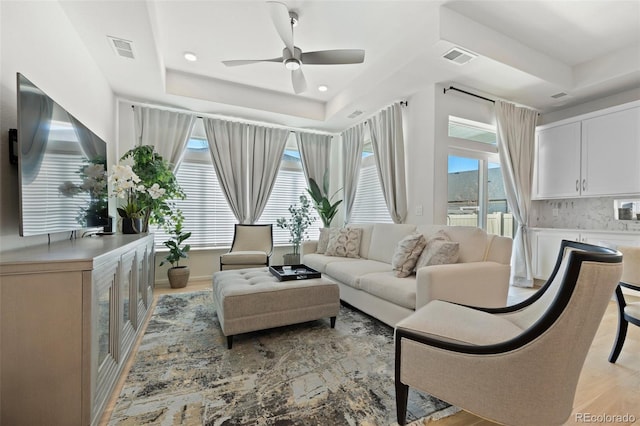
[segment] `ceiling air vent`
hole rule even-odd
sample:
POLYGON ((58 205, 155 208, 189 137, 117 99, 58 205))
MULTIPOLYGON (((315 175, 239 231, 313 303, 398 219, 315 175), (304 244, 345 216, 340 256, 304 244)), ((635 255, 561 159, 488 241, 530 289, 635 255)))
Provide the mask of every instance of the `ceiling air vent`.
POLYGON ((364 111, 356 110, 355 111, 351 113, 348 117, 349 118, 354 118, 362 114, 363 112, 364 111))
POLYGON ((442 57, 458 65, 463 65, 467 63, 473 59, 477 57, 477 55, 468 51, 462 49, 458 47, 454 47, 444 54, 442 57))
POLYGON ((133 46, 131 41, 111 36, 107 36, 112 47, 117 55, 125 58, 134 59, 133 46))
POLYGON ((553 97, 551 98, 558 99, 567 96, 568 94, 564 92, 560 92, 550 96, 553 97))

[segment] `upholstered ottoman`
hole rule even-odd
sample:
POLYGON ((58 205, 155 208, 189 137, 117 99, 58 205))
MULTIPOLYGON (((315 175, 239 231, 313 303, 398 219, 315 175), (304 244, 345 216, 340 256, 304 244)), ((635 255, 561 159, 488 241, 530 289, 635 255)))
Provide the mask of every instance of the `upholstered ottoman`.
POLYGON ((331 317, 331 327, 335 327, 335 320, 339 310, 339 289, 337 284, 323 278, 286 281, 280 281, 269 272, 268 267, 222 271, 213 273, 213 296, 215 308, 224 334, 227 338, 228 349, 232 348, 233 335, 314 320, 326 317, 331 317))

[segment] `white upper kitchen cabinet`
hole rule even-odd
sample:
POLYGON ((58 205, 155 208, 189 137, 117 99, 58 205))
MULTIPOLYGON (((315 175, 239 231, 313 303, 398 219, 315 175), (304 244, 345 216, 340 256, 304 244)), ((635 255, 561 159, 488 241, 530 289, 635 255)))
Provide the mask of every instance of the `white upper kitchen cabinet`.
POLYGON ((537 131, 536 149, 535 153, 536 161, 536 171, 534 175, 534 198, 540 199, 557 198, 569 198, 578 196, 580 192, 581 169, 580 165, 581 147, 581 122, 574 122, 537 131))
POLYGON ((634 194, 640 193, 640 107, 635 107, 582 121, 582 161, 583 179, 581 183, 582 196, 600 196, 634 194))
POLYGON ((536 138, 533 192, 533 199, 543 199, 631 195, 640 195, 640 101, 629 103, 542 126, 537 129, 536 138))

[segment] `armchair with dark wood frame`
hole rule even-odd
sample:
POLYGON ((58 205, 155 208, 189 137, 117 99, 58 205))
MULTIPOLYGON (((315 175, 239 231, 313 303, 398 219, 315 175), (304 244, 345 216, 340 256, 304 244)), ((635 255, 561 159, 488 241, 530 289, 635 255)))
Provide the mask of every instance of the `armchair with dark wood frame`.
POLYGON ((420 390, 481 417, 503 424, 517 424, 522 426, 555 425, 564 423, 571 414, 578 381, 587 353, 622 272, 622 254, 613 249, 565 240, 561 245, 555 268, 546 284, 528 299, 515 305, 502 308, 484 308, 460 305, 437 300, 430 302, 396 325, 395 334, 395 376, 398 424, 405 425, 409 386, 420 390))
POLYGON ((220 270, 253 268, 269 266, 271 256, 273 252, 273 245, 272 224, 235 224, 233 242, 229 252, 220 256, 220 270))

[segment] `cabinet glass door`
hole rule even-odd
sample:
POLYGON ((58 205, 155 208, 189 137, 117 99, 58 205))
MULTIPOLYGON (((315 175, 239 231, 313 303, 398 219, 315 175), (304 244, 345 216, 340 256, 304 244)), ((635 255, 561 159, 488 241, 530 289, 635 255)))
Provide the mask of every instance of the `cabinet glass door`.
POLYGON ((121 308, 120 315, 121 345, 122 355, 126 356, 131 348, 135 332, 134 327, 134 321, 136 320, 137 304, 135 300, 137 293, 137 283, 136 276, 137 272, 136 259, 136 251, 133 250, 121 256, 122 270, 120 276, 120 292, 121 308))
POLYGON ((92 391, 93 400, 91 406, 91 417, 102 409, 102 405, 108 396, 109 391, 116 377, 119 357, 118 301, 119 260, 117 258, 93 270, 92 274, 91 335, 92 340, 91 361, 92 391))

